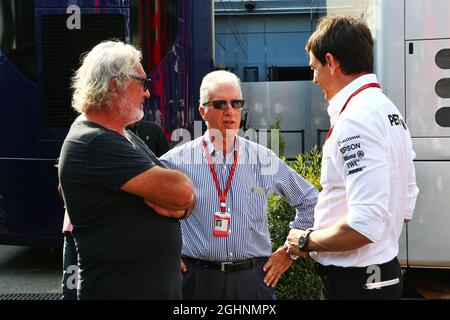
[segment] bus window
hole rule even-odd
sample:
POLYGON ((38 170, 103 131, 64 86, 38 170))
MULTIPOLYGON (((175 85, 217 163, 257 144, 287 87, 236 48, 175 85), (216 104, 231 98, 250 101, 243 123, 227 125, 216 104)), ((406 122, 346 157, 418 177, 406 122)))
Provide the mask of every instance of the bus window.
POLYGON ((36 66, 35 43, 35 36, 34 1, 24 1, 2 0, 0 3, 0 49, 16 67, 19 71, 31 81, 36 83, 36 66))
POLYGON ((43 95, 44 127, 49 128, 66 128, 70 126, 77 116, 71 104, 72 91, 70 87, 70 83, 74 70, 78 69, 81 54, 89 51, 100 42, 109 39, 118 39, 125 42, 126 19, 123 14, 102 13, 96 14, 84 14, 82 18, 83 26, 80 31, 69 30, 66 26, 67 14, 42 14, 41 21, 42 38, 40 39, 42 46, 42 81, 41 85, 43 95))

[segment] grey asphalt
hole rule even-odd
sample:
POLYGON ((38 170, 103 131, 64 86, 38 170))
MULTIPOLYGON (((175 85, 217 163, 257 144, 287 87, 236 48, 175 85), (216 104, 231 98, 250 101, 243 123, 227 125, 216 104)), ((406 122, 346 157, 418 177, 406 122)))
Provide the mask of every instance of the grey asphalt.
POLYGON ((62 251, 53 249, 43 249, 13 246, 8 246, 0 245, 0 294, 33 293, 62 293, 60 283, 61 279, 62 257, 62 251))

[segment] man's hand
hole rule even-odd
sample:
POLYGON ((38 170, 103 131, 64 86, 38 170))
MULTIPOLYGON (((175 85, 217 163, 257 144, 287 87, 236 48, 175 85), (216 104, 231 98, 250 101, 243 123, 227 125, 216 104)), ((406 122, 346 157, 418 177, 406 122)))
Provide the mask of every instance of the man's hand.
POLYGON ((186 273, 187 271, 187 267, 183 259, 181 259, 181 269, 182 273, 186 273))
POLYGON ((184 210, 184 213, 182 217, 179 218, 181 219, 185 219, 189 217, 191 215, 196 204, 196 198, 195 193, 192 201, 188 207, 184 210))
POLYGON ((160 206, 149 200, 144 199, 145 204, 153 209, 159 215, 171 218, 180 219, 184 219, 190 216, 196 203, 196 200, 195 193, 193 199, 188 208, 181 210, 170 209, 164 208, 160 206))
POLYGON ((263 267, 263 271, 267 273, 266 274, 263 280, 266 285, 274 287, 276 286, 281 276, 291 265, 293 261, 288 255, 284 247, 281 247, 275 251, 268 260, 263 267))
POLYGON ((173 218, 178 219, 184 216, 185 212, 185 210, 179 210, 167 209, 160 206, 154 203, 149 200, 144 200, 145 204, 150 207, 158 214, 165 217, 173 218))

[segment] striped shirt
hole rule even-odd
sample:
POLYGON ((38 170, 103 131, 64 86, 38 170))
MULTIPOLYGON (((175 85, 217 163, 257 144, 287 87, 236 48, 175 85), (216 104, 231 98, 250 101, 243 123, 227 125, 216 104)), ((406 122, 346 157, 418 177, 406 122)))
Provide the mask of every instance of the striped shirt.
MULTIPOLYGON (((220 203, 217 189, 202 144, 202 136, 190 142, 171 150, 159 159, 166 167, 178 170, 189 176, 193 183, 197 202, 190 217, 181 221, 181 227, 183 243, 182 254, 194 258, 213 261, 238 261, 256 257, 267 257, 271 255, 272 251, 271 239, 268 227, 268 195, 277 194, 286 199, 296 210, 295 218, 290 225, 295 228, 306 229, 313 226, 314 207, 317 201, 318 192, 315 187, 295 172, 269 149, 240 137, 236 138, 235 149, 238 148, 238 164, 226 199, 227 209, 231 216, 230 236, 226 237, 213 237, 214 214, 220 211, 220 203)), ((221 151, 215 150, 207 132, 204 137, 217 174, 220 186, 223 192, 230 173, 234 158, 234 152, 228 153, 225 157, 221 151)))

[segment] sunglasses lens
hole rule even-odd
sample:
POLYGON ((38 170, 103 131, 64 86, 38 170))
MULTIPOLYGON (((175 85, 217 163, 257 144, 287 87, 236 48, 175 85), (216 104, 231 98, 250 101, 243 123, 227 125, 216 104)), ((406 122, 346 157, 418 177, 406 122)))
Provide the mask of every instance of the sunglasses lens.
POLYGON ((214 100, 213 102, 212 100, 213 107, 217 109, 222 109, 226 107, 227 102, 223 100, 214 100))
POLYGON ((144 91, 146 91, 150 89, 150 87, 151 81, 148 79, 147 78, 144 82, 143 89, 144 87, 144 91))
POLYGON ((232 100, 231 103, 233 108, 243 108, 244 102, 244 100, 232 100))

